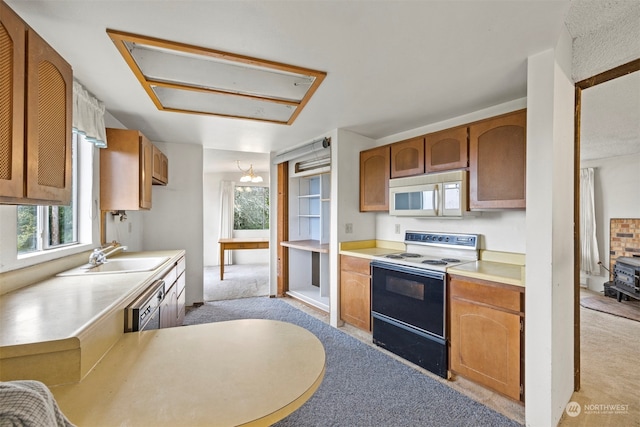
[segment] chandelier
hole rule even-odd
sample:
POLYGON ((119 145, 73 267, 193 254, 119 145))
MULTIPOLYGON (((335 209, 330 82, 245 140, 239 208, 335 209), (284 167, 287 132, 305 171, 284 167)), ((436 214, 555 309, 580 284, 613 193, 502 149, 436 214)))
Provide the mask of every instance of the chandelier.
POLYGON ((255 174, 252 167, 252 163, 249 169, 245 170, 240 167, 239 160, 237 160, 237 166, 240 171, 243 172, 243 176, 240 178, 240 182, 246 182, 259 183, 263 182, 263 178, 260 176, 255 174))

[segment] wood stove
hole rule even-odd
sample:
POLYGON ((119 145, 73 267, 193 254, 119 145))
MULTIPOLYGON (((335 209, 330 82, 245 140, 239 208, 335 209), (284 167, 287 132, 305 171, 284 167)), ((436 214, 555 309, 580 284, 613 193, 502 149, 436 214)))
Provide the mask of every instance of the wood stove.
POLYGON ((640 257, 620 257, 616 259, 616 263, 614 269, 614 275, 613 286, 618 293, 617 296, 618 301, 621 301, 623 294, 640 300, 640 257))

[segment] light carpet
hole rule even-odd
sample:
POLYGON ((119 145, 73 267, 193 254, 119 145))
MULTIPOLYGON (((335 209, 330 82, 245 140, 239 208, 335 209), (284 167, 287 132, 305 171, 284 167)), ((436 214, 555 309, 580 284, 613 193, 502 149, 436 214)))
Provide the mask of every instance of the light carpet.
POLYGON ((336 329, 277 298, 259 297, 209 302, 188 312, 185 319, 185 325, 249 318, 271 319, 285 321, 301 326, 315 334, 324 345, 326 354, 326 371, 324 379, 317 392, 297 411, 274 425, 280 427, 319 427, 328 426, 371 427, 405 427, 433 426, 478 427, 519 426, 520 424, 465 396, 455 390, 336 329))
POLYGON ((269 264, 251 264, 239 265, 235 264, 225 266, 224 276, 224 280, 220 280, 219 271, 219 266, 209 266, 204 268, 204 282, 203 293, 204 301, 213 301, 263 296, 269 295, 269 264))

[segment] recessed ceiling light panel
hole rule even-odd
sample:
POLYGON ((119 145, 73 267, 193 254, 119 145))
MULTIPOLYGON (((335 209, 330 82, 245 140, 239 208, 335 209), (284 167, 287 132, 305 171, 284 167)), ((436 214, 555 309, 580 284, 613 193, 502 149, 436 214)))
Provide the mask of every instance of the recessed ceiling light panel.
POLYGON ((166 110, 204 114, 210 114, 222 116, 257 120, 283 123, 287 123, 296 110, 295 106, 246 97, 231 97, 227 95, 208 91, 197 91, 171 87, 151 86, 154 93, 166 110))
POLYGON ((157 107, 164 110, 266 121, 291 125, 325 77, 327 73, 298 67, 185 44, 111 30, 106 31, 157 107))

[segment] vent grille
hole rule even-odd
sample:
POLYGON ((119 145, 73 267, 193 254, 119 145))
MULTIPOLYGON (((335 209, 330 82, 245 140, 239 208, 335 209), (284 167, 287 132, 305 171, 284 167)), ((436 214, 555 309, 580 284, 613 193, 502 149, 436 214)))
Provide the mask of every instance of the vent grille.
POLYGON ((12 176, 12 141, 13 131, 12 127, 13 87, 13 43, 5 27, 0 24, 0 180, 11 180, 12 176))
POLYGON ((332 165, 331 164, 331 160, 330 156, 325 157, 303 161, 295 163, 295 173, 318 169, 332 165))
POLYGON ((52 63, 43 60, 38 66, 38 81, 40 86, 38 93, 38 133, 39 137, 38 146, 38 185, 59 188, 65 188, 65 178, 66 166, 65 162, 66 146, 60 145, 60 141, 68 141, 65 134, 66 112, 65 104, 66 88, 64 78, 52 63))

